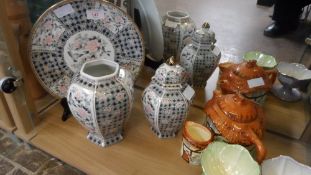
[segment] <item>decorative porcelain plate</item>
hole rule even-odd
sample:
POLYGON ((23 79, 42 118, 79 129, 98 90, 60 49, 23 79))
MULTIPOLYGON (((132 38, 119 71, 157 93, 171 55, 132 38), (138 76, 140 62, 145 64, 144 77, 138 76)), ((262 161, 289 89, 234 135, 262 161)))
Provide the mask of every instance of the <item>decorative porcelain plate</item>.
POLYGON ((135 80, 144 62, 144 47, 142 37, 137 27, 128 16, 124 12, 114 5, 108 2, 100 0, 64 0, 51 7, 38 19, 33 28, 31 34, 31 40, 29 45, 29 49, 31 64, 38 78, 43 86, 53 95, 60 98, 65 97, 72 78, 73 74, 79 71, 83 63, 89 60, 98 59, 106 59, 116 61, 120 66, 130 70, 135 80))

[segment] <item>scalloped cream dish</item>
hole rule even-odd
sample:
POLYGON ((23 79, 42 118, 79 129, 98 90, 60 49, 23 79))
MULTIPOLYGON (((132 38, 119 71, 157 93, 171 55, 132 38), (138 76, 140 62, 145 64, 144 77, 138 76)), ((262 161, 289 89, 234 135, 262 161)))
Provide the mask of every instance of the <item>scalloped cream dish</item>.
POLYGON ((257 65, 265 68, 274 68, 277 64, 275 57, 256 51, 253 51, 245 53, 244 57, 242 58, 247 61, 253 60, 255 60, 257 61, 257 65))
POLYGON ((292 158, 287 156, 282 156, 281 154, 281 156, 266 160, 262 163, 262 175, 311 175, 311 167, 305 165, 298 162, 292 158))
POLYGON ((298 80, 306 80, 311 79, 311 71, 307 69, 304 65, 298 63, 294 63, 280 62, 277 67, 278 70, 280 74, 286 75, 290 77, 294 78, 298 80))
POLYGON ((201 164, 203 171, 203 175, 260 175, 260 168, 258 164, 251 156, 247 149, 242 146, 234 144, 229 144, 222 142, 213 142, 203 151, 201 159, 201 164))

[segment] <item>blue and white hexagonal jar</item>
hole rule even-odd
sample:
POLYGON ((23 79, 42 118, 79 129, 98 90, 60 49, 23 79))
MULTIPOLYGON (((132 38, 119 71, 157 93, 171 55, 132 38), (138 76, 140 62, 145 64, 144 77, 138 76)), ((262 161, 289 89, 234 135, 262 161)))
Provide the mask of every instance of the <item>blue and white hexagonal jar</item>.
POLYGON ((122 140, 123 138, 122 134, 124 126, 129 116, 132 107, 133 93, 133 81, 130 73, 124 69, 120 69, 118 63, 103 59, 102 60, 98 60, 86 62, 82 67, 79 73, 75 75, 69 88, 67 98, 70 109, 73 115, 84 127, 88 129, 88 134, 87 138, 91 141, 103 147, 116 143, 122 140))
POLYGON ((192 43, 188 45, 182 50, 180 58, 180 62, 181 66, 185 68, 190 75, 190 84, 195 87, 205 87, 206 82, 216 68, 219 62, 221 56, 221 52, 215 45, 216 40, 215 37, 215 33, 209 29, 210 27, 208 23, 204 23, 201 29, 197 30, 194 34, 192 39, 192 43))
POLYGON ((175 136, 181 128, 186 118, 188 110, 190 105, 191 99, 189 96, 185 95, 185 90, 190 88, 187 83, 188 77, 186 71, 180 65, 176 65, 171 62, 169 63, 164 63, 157 69, 155 74, 152 78, 151 82, 144 91, 142 99, 145 115, 149 122, 151 126, 152 131, 160 138, 164 138, 175 137, 175 136))

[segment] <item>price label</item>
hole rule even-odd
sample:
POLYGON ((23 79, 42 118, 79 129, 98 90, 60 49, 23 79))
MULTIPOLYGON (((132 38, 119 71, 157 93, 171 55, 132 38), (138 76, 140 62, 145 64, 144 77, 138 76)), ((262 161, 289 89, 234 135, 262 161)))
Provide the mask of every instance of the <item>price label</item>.
POLYGON ((72 8, 71 4, 67 4, 63 6, 58 8, 53 11, 55 15, 59 18, 61 18, 69 14, 74 13, 74 9, 72 8))
POLYGON ((176 28, 178 23, 167 20, 166 19, 165 26, 173 28, 176 28))
POLYGON ((191 100, 193 97, 195 93, 194 89, 190 86, 188 85, 184 91, 183 90, 183 95, 187 98, 185 99, 191 100))
POLYGON ((104 11, 100 9, 94 9, 92 10, 88 10, 86 11, 87 17, 87 19, 97 20, 99 19, 103 19, 104 17, 104 11))
POLYGON ((265 83, 262 77, 259 78, 251 79, 247 81, 249 88, 252 88, 262 86, 266 85, 265 84, 265 83))

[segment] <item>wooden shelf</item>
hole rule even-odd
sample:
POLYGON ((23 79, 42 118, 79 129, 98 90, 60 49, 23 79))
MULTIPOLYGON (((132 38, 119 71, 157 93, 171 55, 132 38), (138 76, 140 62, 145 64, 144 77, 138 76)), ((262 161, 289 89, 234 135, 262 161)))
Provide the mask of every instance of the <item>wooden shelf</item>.
MULTIPOLYGON (((152 175, 157 174, 166 174, 170 175, 175 174, 181 175, 185 174, 200 174, 201 170, 200 166, 192 166, 187 164, 179 155, 181 144, 181 132, 176 138, 170 139, 158 139, 151 131, 148 123, 144 116, 142 109, 141 99, 142 90, 135 89, 135 101, 131 117, 125 133, 124 139, 121 143, 105 148, 101 148, 87 140, 86 137, 87 131, 72 117, 66 122, 61 122, 61 115, 62 109, 60 105, 55 106, 44 114, 45 120, 36 128, 37 134, 31 141, 32 144, 58 158, 76 167, 89 174, 107 174, 111 175, 118 174, 152 175)), ((282 137, 271 133, 266 133, 264 140, 268 150, 268 158, 274 157, 282 154, 291 156, 302 163, 311 164, 310 156, 311 152, 311 148, 301 142, 282 137)), ((188 120, 203 123, 205 115, 199 108, 192 107, 188 115, 188 120)))
POLYGON ((308 127, 311 118, 310 113, 310 104, 307 103, 305 99, 298 102, 287 102, 280 100, 272 95, 268 95, 266 102, 263 107, 266 117, 265 121, 266 127, 269 131, 277 132, 277 133, 296 139, 301 139, 305 131, 308 127))
MULTIPOLYGON (((61 122, 61 116, 62 108, 58 105, 43 115, 47 117, 37 128, 37 135, 31 141, 32 144, 89 174, 171 174, 200 174, 200 167, 194 166, 189 166, 184 160, 180 158, 179 154, 181 146, 181 133, 177 138, 160 140, 156 137, 149 128, 149 125, 143 114, 141 101, 140 98, 143 91, 135 89, 135 103, 133 107, 132 115, 129 122, 122 142, 106 148, 101 148, 87 140, 86 137, 87 131, 78 124, 75 119, 71 117, 67 122, 61 122)), ((189 118, 195 121, 203 122, 204 113, 200 110, 196 108, 192 108, 189 113, 189 118)))

